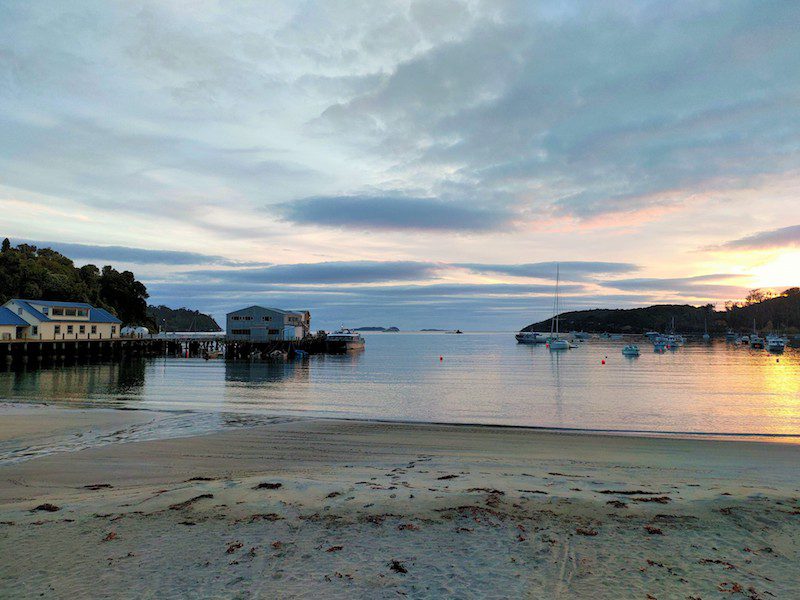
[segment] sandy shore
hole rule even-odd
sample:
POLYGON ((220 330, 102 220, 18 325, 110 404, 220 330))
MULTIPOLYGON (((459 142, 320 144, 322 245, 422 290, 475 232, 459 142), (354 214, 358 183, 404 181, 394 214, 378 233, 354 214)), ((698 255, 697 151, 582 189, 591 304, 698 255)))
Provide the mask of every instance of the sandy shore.
POLYGON ((716 598, 787 598, 800 596, 800 446, 772 443, 668 439, 550 433, 516 429, 302 420, 179 439, 116 444, 47 456, 0 467, 0 597, 219 598, 343 597, 716 598))

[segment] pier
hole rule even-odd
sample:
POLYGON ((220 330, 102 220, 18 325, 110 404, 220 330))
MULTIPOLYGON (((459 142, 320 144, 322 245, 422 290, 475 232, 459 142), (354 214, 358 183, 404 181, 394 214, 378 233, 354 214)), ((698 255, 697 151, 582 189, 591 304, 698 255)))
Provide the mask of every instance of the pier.
POLYGON ((202 358, 223 357, 228 360, 260 360, 293 359, 299 354, 342 353, 345 349, 327 341, 324 335, 308 336, 301 340, 284 341, 280 340, 261 342, 230 340, 224 335, 199 335, 190 334, 158 334, 100 339, 81 338, 49 340, 30 338, 0 341, 0 368, 24 365, 31 367, 44 363, 50 363, 101 360, 120 360, 133 356, 174 356, 202 358))

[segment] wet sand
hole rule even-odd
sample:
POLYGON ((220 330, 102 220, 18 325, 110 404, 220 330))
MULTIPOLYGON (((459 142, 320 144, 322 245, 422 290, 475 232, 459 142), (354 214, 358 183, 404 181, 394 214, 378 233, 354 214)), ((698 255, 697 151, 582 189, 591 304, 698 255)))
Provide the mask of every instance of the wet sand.
POLYGON ((296 420, 187 438, 114 444, 0 465, 0 597, 215 597, 232 598, 348 597, 713 598, 787 598, 800 596, 800 446, 786 444, 569 434, 494 427, 464 427, 319 420, 296 420))

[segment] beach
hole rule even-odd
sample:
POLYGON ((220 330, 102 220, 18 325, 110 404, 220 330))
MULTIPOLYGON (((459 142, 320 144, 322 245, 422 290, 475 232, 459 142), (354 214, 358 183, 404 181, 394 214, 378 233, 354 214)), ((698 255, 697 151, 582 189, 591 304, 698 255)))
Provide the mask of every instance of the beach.
MULTIPOLYGON (((596 435, 494 427, 426 425, 314 419, 296 419, 184 438, 118 443, 56 453, 0 466, 0 593, 3 597, 188 598, 398 597, 788 598, 800 595, 800 479, 796 476, 800 446, 781 443, 596 435)), ((41 428, 81 426, 81 411, 36 407, 41 428)), ((120 411, 123 419, 142 420, 136 411, 120 411)))

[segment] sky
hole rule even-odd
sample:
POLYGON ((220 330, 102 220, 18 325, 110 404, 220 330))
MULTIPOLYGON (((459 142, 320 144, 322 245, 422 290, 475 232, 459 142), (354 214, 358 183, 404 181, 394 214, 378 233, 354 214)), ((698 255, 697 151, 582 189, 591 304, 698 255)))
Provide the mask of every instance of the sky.
POLYGON ((513 330, 551 316, 556 263, 560 265, 562 310, 637 306, 659 303, 723 304, 756 287, 787 288, 800 282, 800 3, 779 1, 377 1, 350 2, 166 0, 143 2, 0 0, 0 235, 59 249, 79 263, 111 264, 132 270, 148 287, 151 303, 197 308, 224 320, 224 313, 252 304, 311 310, 313 328, 368 325, 513 330))

